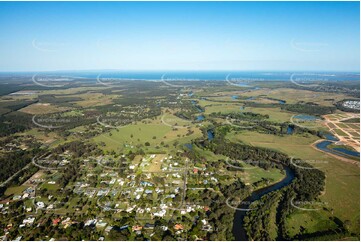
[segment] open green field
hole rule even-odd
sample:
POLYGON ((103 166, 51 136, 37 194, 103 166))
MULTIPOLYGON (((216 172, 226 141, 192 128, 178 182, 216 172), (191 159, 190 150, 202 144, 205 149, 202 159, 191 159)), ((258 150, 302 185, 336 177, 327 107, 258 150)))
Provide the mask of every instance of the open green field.
POLYGON ((41 141, 42 143, 51 146, 49 147, 54 147, 60 144, 61 144, 75 140, 75 137, 69 136, 66 140, 54 132, 50 132, 46 134, 46 133, 36 128, 34 128, 32 129, 22 133, 19 134, 22 135, 30 135, 34 136, 37 140, 41 141))
POLYGON ((232 132, 225 137, 233 141, 238 141, 255 146, 272 146, 277 149, 281 150, 281 151, 290 149, 287 147, 285 146, 290 146, 292 147, 297 146, 301 147, 304 146, 308 146, 312 143, 319 139, 318 137, 309 134, 301 135, 287 135, 281 136, 266 134, 250 131, 240 131, 236 132, 232 132))
POLYGON ((22 112, 35 115, 40 114, 44 114, 55 113, 65 111, 69 109, 70 108, 60 107, 59 107, 53 104, 43 103, 35 103, 19 110, 21 112, 22 112))
POLYGON ((334 132, 339 135, 342 136, 349 136, 347 134, 340 129, 334 129, 334 132))
POLYGON ((235 103, 236 104, 224 103, 215 103, 205 107, 205 112, 206 114, 210 114, 214 112, 217 113, 219 112, 224 113, 241 112, 241 107, 245 106, 244 105, 235 103))
POLYGON ((102 86, 94 87, 96 86, 92 87, 87 86, 85 87, 76 87, 64 89, 54 90, 45 90, 39 91, 39 93, 44 94, 48 94, 65 95, 76 94, 80 92, 89 91, 99 91, 110 88, 108 87, 102 86))
POLYGON ((173 130, 173 128, 165 124, 161 121, 161 117, 159 117, 155 120, 153 120, 148 123, 139 122, 135 124, 119 127, 118 130, 114 129, 108 133, 99 135, 93 139, 96 143, 104 142, 106 147, 100 147, 107 151, 113 150, 116 151, 122 150, 125 148, 130 149, 134 149, 138 146, 147 151, 150 152, 162 151, 175 148, 173 145, 175 141, 179 144, 184 144, 189 142, 196 137, 200 137, 202 135, 200 130, 197 128, 191 128, 195 132, 187 137, 188 128, 177 128, 177 130, 173 130), (169 145, 169 148, 165 149, 163 145, 169 145), (149 146, 144 145, 149 141, 149 146), (159 145, 159 149, 155 148, 159 145))
POLYGON ((360 129, 359 125, 353 124, 347 124, 350 128, 359 130, 360 129))
POLYGON ((171 127, 172 126, 181 126, 181 128, 183 127, 192 126, 192 122, 189 120, 182 119, 174 115, 169 113, 166 113, 161 117, 162 123, 171 127))
POLYGON ((337 123, 337 127, 338 126, 341 128, 348 128, 348 126, 346 124, 342 123, 337 123))
POLYGON ((290 112, 281 110, 281 108, 265 108, 251 107, 247 107, 242 111, 247 112, 252 112, 261 114, 266 115, 268 114, 269 115, 269 119, 270 121, 281 122, 289 122, 291 117, 295 114, 290 112))
MULTIPOLYGON (((237 135, 232 135, 226 137, 232 140, 238 140, 253 145, 277 150, 285 153, 291 156, 302 159, 325 172, 326 176, 326 183, 325 192, 320 197, 321 201, 329 205, 328 207, 333 208, 334 216, 339 217, 342 221, 350 220, 351 226, 351 231, 358 234, 360 222, 359 211, 360 205, 359 201, 360 197, 360 187, 359 182, 360 176, 359 167, 353 164, 341 161, 327 154, 317 150, 310 145, 318 138, 314 136, 306 137, 299 137, 294 135, 282 137, 266 134, 259 134, 247 131, 241 132, 237 135)), ((310 219, 299 225, 311 230, 315 228, 311 220, 312 216, 307 214, 315 211, 299 211, 300 214, 305 213, 304 218, 310 219)), ((298 231, 300 227, 296 227, 292 222, 293 231, 298 231)), ((290 222, 293 221, 292 215, 290 222)))
POLYGON ((270 108, 252 107, 248 107, 246 106, 242 103, 237 102, 233 103, 229 103, 213 102, 205 100, 202 100, 198 103, 203 107, 205 107, 205 114, 209 114, 215 112, 227 113, 236 112, 252 112, 261 114, 265 115, 269 115, 269 119, 270 121, 281 122, 289 122, 291 118, 291 117, 296 114, 291 112, 281 110, 281 108, 270 108), (245 107, 243 108, 241 110, 241 107, 245 107))
POLYGON ((333 103, 350 97, 346 95, 342 94, 333 94, 331 100, 329 94, 325 92, 316 92, 307 90, 303 90, 287 88, 281 88, 273 89, 263 88, 265 89, 253 90, 245 93, 242 95, 251 97, 252 96, 266 95, 268 97, 272 98, 285 100, 287 104, 292 104, 296 103, 300 100, 307 102, 312 102, 317 103, 321 105, 328 106, 333 106, 333 103))
POLYGON ((308 233, 312 233, 320 231, 325 231, 331 229, 335 229, 338 227, 336 223, 327 218, 332 215, 331 212, 322 209, 306 212, 300 210, 296 210, 296 211, 292 216, 287 219, 287 230, 290 237, 303 233, 307 234, 308 233))
POLYGON ((272 181, 269 183, 275 183, 283 179, 286 176, 278 169, 274 168, 267 170, 254 166, 243 163, 245 162, 240 162, 244 168, 243 172, 241 173, 242 181, 247 185, 251 184, 258 181, 262 181, 260 180, 265 179, 272 181))
POLYGON ((25 189, 29 187, 29 186, 22 185, 20 186, 9 187, 5 192, 5 194, 6 196, 14 194, 12 195, 22 195, 22 193, 25 189))

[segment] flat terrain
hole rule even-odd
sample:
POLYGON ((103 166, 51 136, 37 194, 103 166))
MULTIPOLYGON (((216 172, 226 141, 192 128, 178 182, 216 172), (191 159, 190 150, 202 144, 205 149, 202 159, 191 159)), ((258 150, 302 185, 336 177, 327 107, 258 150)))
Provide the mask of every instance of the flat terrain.
POLYGON ((359 118, 359 114, 345 113, 339 113, 341 114, 336 114, 326 115, 322 116, 325 118, 325 124, 329 129, 340 141, 339 143, 342 143, 346 145, 350 146, 359 152, 360 152, 360 124, 358 123, 343 123, 343 120, 344 121, 355 118, 359 118))
MULTIPOLYGON (((359 162, 318 150, 314 145, 322 140, 322 135, 316 131, 330 132, 341 140, 328 146, 359 151, 359 131, 358 114, 341 111, 334 106, 337 102, 351 97, 344 94, 288 88, 284 88, 283 84, 272 82, 249 88, 207 83, 184 88, 179 88, 156 82, 125 82, 120 85, 107 87, 92 83, 75 84, 68 88, 25 92, 18 92, 14 95, 5 95, 0 98, 0 113, 4 114, 2 144, 0 155, 4 158, 5 170, 12 174, 20 174, 10 178, 0 203, 5 205, 0 208, 3 227, 13 224, 11 241, 16 239, 19 230, 24 239, 31 239, 40 222, 49 221, 49 238, 38 235, 34 239, 61 239, 98 240, 100 235, 106 239, 112 239, 112 233, 126 233, 117 240, 157 240, 157 232, 169 239, 188 240, 210 239, 227 240, 234 214, 225 201, 236 193, 239 202, 251 192, 278 182, 285 178, 285 171, 275 168, 265 169, 238 159, 230 165, 234 144, 243 144, 249 158, 256 157, 253 147, 265 147, 270 157, 277 151, 306 162, 325 173, 325 188, 318 197, 307 206, 310 210, 295 209, 286 219, 284 224, 288 238, 294 240, 301 236, 338 230, 342 223, 352 234, 351 238, 358 238, 360 226, 360 179, 359 162), (57 117, 66 118, 73 121, 60 128, 42 127, 32 122, 33 115, 44 117, 57 117), (107 233, 108 226, 121 226, 130 225, 122 232, 107 233), (164 223, 168 232, 161 232, 164 228, 155 230, 144 227, 164 223), (19 229, 20 224, 33 216, 35 222, 19 229), (322 115, 315 112, 325 107, 333 114, 322 115), (72 233, 89 233, 88 237, 70 237, 72 233), (78 229, 79 224, 91 223, 95 218, 94 226, 84 226, 78 229), (295 118, 303 115, 312 116, 310 120, 295 118), (19 222, 12 213, 21 213, 19 222), (227 148, 220 145, 232 141, 227 148), (25 165, 14 166, 26 160, 25 165)), ((269 237, 276 240, 280 228, 276 221, 278 202, 281 198, 275 202, 255 213, 270 230, 269 237)), ((276 196, 281 196, 281 191, 275 191, 276 196)))

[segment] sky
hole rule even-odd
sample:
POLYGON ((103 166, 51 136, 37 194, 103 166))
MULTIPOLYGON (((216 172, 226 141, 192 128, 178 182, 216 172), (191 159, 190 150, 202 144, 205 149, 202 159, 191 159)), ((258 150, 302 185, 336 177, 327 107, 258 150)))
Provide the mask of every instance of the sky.
POLYGON ((360 71, 360 21, 359 2, 0 2, 0 71, 45 71, 68 70, 103 70, 107 69, 124 70, 227 70, 320 71, 360 71))

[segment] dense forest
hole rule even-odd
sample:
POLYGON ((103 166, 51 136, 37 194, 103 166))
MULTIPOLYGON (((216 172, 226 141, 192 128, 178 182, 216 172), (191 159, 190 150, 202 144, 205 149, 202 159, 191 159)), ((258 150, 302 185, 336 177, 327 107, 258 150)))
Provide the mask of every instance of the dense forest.
POLYGON ((311 115, 315 115, 319 116, 322 115, 329 114, 333 113, 336 109, 336 107, 322 106, 312 103, 299 103, 297 104, 286 104, 282 106, 282 109, 292 112, 298 113, 302 113, 311 115))

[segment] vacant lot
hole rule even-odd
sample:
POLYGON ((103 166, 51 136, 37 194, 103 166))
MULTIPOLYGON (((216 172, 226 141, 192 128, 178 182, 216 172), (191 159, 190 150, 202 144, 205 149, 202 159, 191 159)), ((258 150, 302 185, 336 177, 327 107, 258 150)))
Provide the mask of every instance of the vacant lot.
POLYGON ((19 110, 19 111, 30 114, 35 114, 33 115, 40 114, 44 114, 60 112, 68 110, 70 108, 60 107, 53 104, 45 103, 35 103, 19 110))

